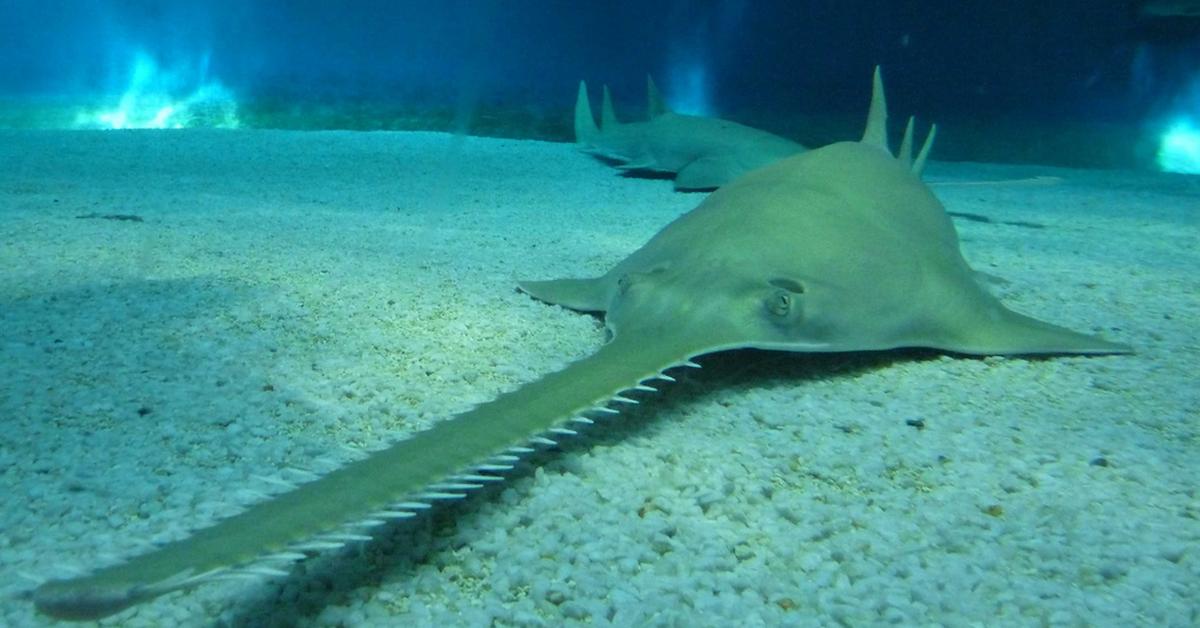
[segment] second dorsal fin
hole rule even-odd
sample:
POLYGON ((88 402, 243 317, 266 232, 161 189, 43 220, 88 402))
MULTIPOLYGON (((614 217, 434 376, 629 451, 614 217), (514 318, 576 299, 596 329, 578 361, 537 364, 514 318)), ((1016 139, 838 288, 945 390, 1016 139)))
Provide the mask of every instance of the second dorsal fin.
POLYGON ((600 128, 606 130, 617 126, 619 123, 616 117, 611 95, 608 85, 604 85, 602 91, 601 120, 600 128))
POLYGON ((647 106, 648 118, 651 119, 670 112, 666 106, 656 85, 652 77, 648 73, 647 78, 647 106))

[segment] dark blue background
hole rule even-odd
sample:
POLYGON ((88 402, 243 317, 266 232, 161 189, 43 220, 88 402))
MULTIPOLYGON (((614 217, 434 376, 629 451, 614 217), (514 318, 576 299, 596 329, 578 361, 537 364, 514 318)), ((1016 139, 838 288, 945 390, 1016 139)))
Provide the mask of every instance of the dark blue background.
POLYGON ((674 60, 702 59, 709 70, 717 112, 773 109, 816 112, 863 108, 871 65, 884 63, 896 108, 934 117, 1004 113, 1024 116, 1131 121, 1174 106, 1198 54, 1192 37, 1145 26, 1125 0, 1036 0, 760 0, 629 2, 598 0, 350 0, 212 0, 205 2, 130 0, 4 0, 0 5, 0 95, 121 89, 132 50, 145 49, 167 66, 211 53, 210 73, 241 95, 277 94, 400 97, 419 91, 446 98, 466 92, 478 98, 569 106, 577 79, 611 83, 620 101, 642 102, 644 73, 651 72, 668 87, 674 60))

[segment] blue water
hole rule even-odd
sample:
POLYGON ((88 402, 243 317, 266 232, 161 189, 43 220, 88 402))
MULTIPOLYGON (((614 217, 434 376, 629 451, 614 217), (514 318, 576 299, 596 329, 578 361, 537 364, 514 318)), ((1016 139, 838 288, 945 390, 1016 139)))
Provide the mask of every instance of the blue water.
POLYGON ((945 135, 941 158, 1157 168, 1156 152, 1170 130, 1194 128, 1200 101, 1195 59, 1200 58, 1200 18, 1181 15, 1188 2, 1122 1, 1009 2, 728 0, 724 1, 600 2, 465 0, 430 2, 366 0, 332 3, 309 0, 285 3, 220 0, 200 3, 92 0, 48 4, 35 0, 9 0, 0 7, 0 101, 35 97, 90 108, 87 115, 0 116, 0 126, 219 126, 231 124, 225 104, 237 103, 239 126, 299 128, 451 128, 486 134, 565 140, 575 81, 610 84, 620 109, 635 112, 642 106, 644 75, 655 75, 672 105, 680 111, 733 117, 814 145, 838 139, 859 120, 841 117, 858 110, 868 89, 862 77, 882 63, 896 107, 961 131, 945 135), (433 119, 397 125, 395 107, 434 115, 433 119), (141 112, 112 114, 132 90, 141 96, 123 103, 141 112), (1000 124, 991 137, 978 127, 1000 124))

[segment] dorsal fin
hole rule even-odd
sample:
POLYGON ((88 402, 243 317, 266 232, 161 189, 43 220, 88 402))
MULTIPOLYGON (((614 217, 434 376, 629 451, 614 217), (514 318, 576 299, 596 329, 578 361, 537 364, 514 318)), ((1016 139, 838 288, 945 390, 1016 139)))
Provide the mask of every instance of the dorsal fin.
POLYGON ((897 157, 906 167, 911 166, 912 162, 912 147, 914 130, 915 118, 910 116, 907 122, 902 141, 897 157))
POLYGON ((580 81, 574 115, 574 123, 575 139, 578 144, 590 144, 594 136, 598 134, 599 130, 596 126, 589 102, 585 81, 580 81))
POLYGON ((647 104, 648 118, 652 119, 670 111, 663 102, 661 95, 652 77, 647 73, 647 104))
POLYGON ((912 165, 912 171, 916 176, 920 177, 923 172, 935 138, 937 130, 936 124, 934 124, 927 135, 920 151, 912 165))
POLYGON ((887 107, 884 93, 880 67, 876 66, 874 71, 872 95, 866 127, 861 142, 877 146, 890 153, 887 140, 887 107))
POLYGON ((617 126, 619 123, 615 115, 615 111, 612 100, 610 91, 607 85, 604 85, 602 92, 602 107, 600 129, 606 129, 617 126))

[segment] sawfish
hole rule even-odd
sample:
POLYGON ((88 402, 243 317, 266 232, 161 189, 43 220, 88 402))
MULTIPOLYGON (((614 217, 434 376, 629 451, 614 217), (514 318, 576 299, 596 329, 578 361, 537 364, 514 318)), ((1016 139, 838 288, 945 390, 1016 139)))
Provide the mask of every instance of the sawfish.
POLYGON ((608 87, 603 86, 600 127, 596 125, 589 101, 586 83, 580 81, 574 116, 575 141, 583 151, 617 163, 623 171, 674 174, 675 189, 682 191, 712 190, 752 170, 807 150, 803 145, 761 130, 723 119, 675 113, 666 107, 652 78, 647 76, 648 121, 621 123, 617 119, 608 87))
POLYGON ((380 523, 416 516, 437 501, 454 499, 496 480, 538 447, 547 446, 648 393, 675 368, 693 366, 700 355, 741 348, 807 352, 877 351, 901 347, 924 347, 970 355, 1109 354, 1129 352, 1129 347, 1015 313, 976 283, 945 209, 919 177, 932 145, 932 129, 914 160, 910 131, 897 157, 888 150, 885 97, 877 68, 866 130, 860 141, 838 143, 794 156, 750 173, 720 188, 599 278, 518 281, 520 289, 535 298, 575 310, 603 314, 609 339, 594 354, 414 435, 179 540, 80 578, 47 581, 28 594, 42 613, 66 620, 99 619, 163 595, 214 581, 286 575, 288 567, 312 554, 367 540, 380 523))

